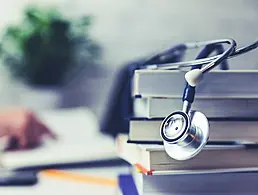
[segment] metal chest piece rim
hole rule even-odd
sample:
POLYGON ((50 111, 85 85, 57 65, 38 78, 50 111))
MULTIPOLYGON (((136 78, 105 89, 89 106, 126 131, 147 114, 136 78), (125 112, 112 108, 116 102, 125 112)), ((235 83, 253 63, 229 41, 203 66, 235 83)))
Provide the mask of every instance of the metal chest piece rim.
POLYGON ((176 160, 187 160, 192 158, 196 156, 203 148, 206 144, 208 140, 209 136, 209 125, 208 120, 204 114, 198 111, 190 111, 189 116, 184 112, 180 111, 177 111, 172 113, 164 119, 161 125, 160 130, 161 135, 166 153, 172 158, 176 160))

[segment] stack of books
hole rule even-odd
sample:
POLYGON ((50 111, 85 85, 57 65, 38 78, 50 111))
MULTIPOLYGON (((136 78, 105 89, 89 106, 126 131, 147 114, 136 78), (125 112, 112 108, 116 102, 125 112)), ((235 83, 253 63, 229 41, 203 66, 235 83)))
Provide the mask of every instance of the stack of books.
POLYGON ((185 85, 184 74, 186 73, 176 70, 136 70, 132 81, 133 83, 132 97, 134 98, 134 115, 130 119, 129 134, 119 134, 116 139, 117 145, 117 149, 119 156, 129 162, 132 166, 132 173, 129 175, 119 175, 119 184, 121 194, 141 194, 139 195, 166 194, 257 194, 258 192, 258 154, 258 89, 258 71, 254 70, 245 71, 241 70, 215 70, 205 75, 204 80, 196 89, 195 101, 192 105, 192 109, 203 112, 208 118, 210 126, 210 134, 208 143, 200 153, 192 159, 184 161, 178 161, 173 159, 166 154, 160 134, 160 126, 163 119, 169 114, 177 110, 182 110, 182 96, 185 85))

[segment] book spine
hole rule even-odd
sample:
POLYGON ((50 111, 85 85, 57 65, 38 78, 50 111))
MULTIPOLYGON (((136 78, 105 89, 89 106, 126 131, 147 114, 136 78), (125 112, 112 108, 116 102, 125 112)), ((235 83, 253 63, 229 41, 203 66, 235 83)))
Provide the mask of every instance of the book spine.
MULTIPOLYGON (((197 110, 202 112, 209 118, 216 118, 235 117, 248 118, 258 116, 258 99, 243 99, 225 98, 201 99, 196 98, 194 103, 192 105, 192 110, 197 110)), ((172 112, 176 110, 182 110, 182 102, 181 98, 147 98, 144 100, 145 98, 138 98, 136 103, 134 107, 136 116, 139 117, 153 118, 156 117, 164 117, 168 115, 172 112)))
MULTIPOLYGON (((258 136, 257 132, 258 130, 258 121, 229 121, 231 122, 225 121, 209 121, 210 128, 210 132, 209 141, 212 142, 228 142, 251 143, 258 143, 258 136)), ((160 125, 162 121, 153 121, 151 120, 147 122, 141 121, 130 121, 129 138, 130 142, 139 142, 161 143, 162 141, 160 134, 160 125), (148 129, 148 133, 143 133, 143 129, 148 129)))
MULTIPOLYGON (((231 70, 227 71, 222 71, 214 70, 205 75, 204 81, 197 86, 196 91, 196 97, 230 97, 241 98, 245 97, 252 98, 258 98, 258 88, 256 87, 258 82, 258 71, 235 71, 231 70)), ((184 78, 185 72, 178 71, 174 70, 136 70, 133 83, 133 96, 150 97, 181 97, 183 93, 183 90, 186 82, 184 78)))

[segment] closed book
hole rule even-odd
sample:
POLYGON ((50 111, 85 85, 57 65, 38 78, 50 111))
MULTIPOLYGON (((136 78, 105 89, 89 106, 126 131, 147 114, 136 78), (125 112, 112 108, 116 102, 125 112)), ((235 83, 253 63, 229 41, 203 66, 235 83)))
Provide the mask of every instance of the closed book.
MULTIPOLYGON (((192 105, 192 110, 197 110, 202 112, 209 118, 221 118, 230 117, 234 118, 235 117, 248 118, 258 116, 258 99, 246 98, 232 98, 228 97, 220 98, 199 98, 197 97, 192 105)), ((181 96, 180 98, 171 97, 169 98, 148 97, 150 98, 134 98, 134 112, 136 117, 143 117, 150 118, 161 117, 165 117, 171 113, 176 110, 181 110, 183 105, 181 96)))
MULTIPOLYGON (((196 97, 218 97, 251 98, 258 98, 258 89, 257 85, 258 81, 258 70, 213 70, 206 74, 205 75, 203 80, 196 88, 196 97)), ((186 82, 184 76, 186 72, 177 70, 136 70, 133 79, 133 83, 132 96, 151 97, 182 97, 186 82)))
POLYGON ((230 194, 245 195, 253 195, 258 193, 258 172, 254 171, 255 172, 219 172, 213 173, 191 174, 186 173, 179 175, 175 174, 159 175, 152 176, 143 174, 136 169, 133 169, 132 173, 134 181, 135 181, 139 195, 169 195, 173 194, 178 195, 214 195, 221 194, 226 195, 230 194))
MULTIPOLYGON (((258 141, 258 119, 252 118, 245 119, 239 118, 225 118, 220 120, 215 118, 209 118, 209 128, 210 126, 209 135, 209 141, 214 142, 220 141, 229 142, 237 142, 248 143, 252 142, 257 143, 258 141)), ((129 140, 133 142, 133 141, 140 142, 162 142, 160 134, 160 128, 163 118, 150 118, 152 119, 144 118, 131 118, 129 124, 129 140)))
POLYGON ((149 175, 184 174, 199 174, 204 173, 227 172, 258 171, 258 147, 255 145, 227 144, 228 145, 206 145, 201 152, 194 157, 188 160, 182 161, 175 160, 168 156, 165 150, 163 145, 151 144, 133 144, 127 142, 126 136, 117 136, 117 147, 118 155, 122 158, 127 161, 131 164, 139 168, 144 174, 149 175))

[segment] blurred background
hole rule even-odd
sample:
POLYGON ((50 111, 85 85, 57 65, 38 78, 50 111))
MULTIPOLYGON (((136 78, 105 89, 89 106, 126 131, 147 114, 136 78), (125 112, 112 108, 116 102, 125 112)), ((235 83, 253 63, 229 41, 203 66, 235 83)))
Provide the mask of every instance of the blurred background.
MULTIPOLYGON (((254 42, 257 38, 258 32, 257 20, 258 16, 258 0, 229 0, 225 1, 199 0, 194 1, 166 0, 161 1, 155 0, 91 0, 13 0, 5 1, 1 0, 0 13, 1 44, 0 99, 0 106, 21 105, 26 106, 34 110, 87 106, 101 119, 108 102, 115 77, 120 69, 127 63, 152 54, 181 42, 194 41, 200 41, 219 38, 234 38, 240 47, 254 42)), ((230 69, 258 69, 258 60, 256 51, 229 61, 230 69)))

